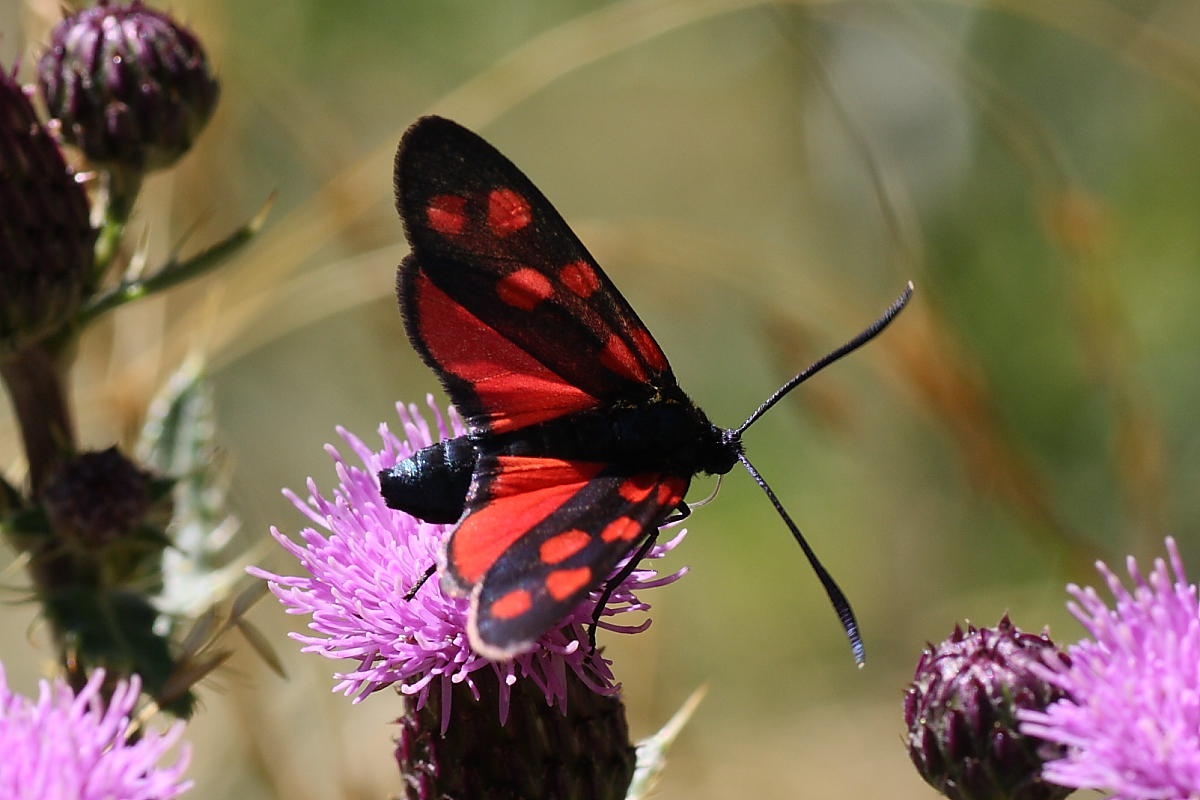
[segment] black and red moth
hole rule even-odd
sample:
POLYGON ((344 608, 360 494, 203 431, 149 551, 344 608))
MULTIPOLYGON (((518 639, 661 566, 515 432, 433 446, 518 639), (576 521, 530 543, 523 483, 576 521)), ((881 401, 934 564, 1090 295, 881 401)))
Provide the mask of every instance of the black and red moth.
POLYGON ((386 504, 433 523, 456 523, 439 568, 444 589, 471 598, 468 631, 473 650, 496 661, 520 654, 606 581, 622 558, 634 552, 628 570, 648 551, 666 518, 689 513, 683 498, 697 473, 726 474, 740 461, 770 498, 816 570, 861 661, 864 650, 849 603, 744 452, 741 435, 764 412, 805 378, 877 335, 907 303, 912 286, 867 331, 790 380, 737 429, 717 428, 679 387, 664 353, 639 318, 548 200, 516 166, 477 135, 448 119, 422 117, 403 135, 395 160, 395 198, 412 251, 398 269, 398 297, 408 336, 462 415, 469 433, 426 447, 379 476, 386 504))

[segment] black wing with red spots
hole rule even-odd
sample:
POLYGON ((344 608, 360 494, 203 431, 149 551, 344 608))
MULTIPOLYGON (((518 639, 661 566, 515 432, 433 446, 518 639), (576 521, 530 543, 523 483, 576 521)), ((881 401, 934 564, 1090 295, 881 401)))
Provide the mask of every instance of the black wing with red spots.
MULTIPOLYGON (((579 459, 562 453, 543 427, 538 439, 525 428, 560 420, 564 438, 578 439, 574 414, 648 408, 665 397, 682 398, 665 356, 643 324, 543 194, 506 158, 472 132, 442 118, 420 119, 403 137, 396 157, 396 200, 413 251, 399 269, 398 290, 405 323, 413 345, 438 375, 467 422, 477 459, 461 519, 447 543, 441 581, 448 590, 472 597, 468 630, 474 650, 493 658, 508 658, 526 649, 609 577, 615 566, 683 500, 691 475, 669 467, 579 459), (496 437, 504 437, 506 450, 496 449, 496 437)), ((618 453, 620 447, 600 445, 597 453, 618 453)))
POLYGON ((740 461, 768 496, 815 569, 862 663, 862 645, 851 606, 742 449, 741 436, 768 408, 814 373, 871 340, 906 306, 913 285, 869 328, 791 379, 737 429, 720 430, 680 391, 665 356, 643 324, 543 194, 510 161, 475 134, 448 120, 429 116, 415 123, 402 137, 395 164, 396 201, 413 251, 398 270, 398 292, 405 324, 414 347, 437 374, 470 428, 455 449, 470 448, 471 479, 465 493, 460 469, 450 469, 449 448, 425 459, 415 455, 394 471, 397 490, 383 493, 404 510, 445 520, 463 514, 447 544, 442 571, 443 586, 472 597, 468 634, 476 651, 493 658, 508 658, 523 651, 609 577, 615 565, 681 504, 692 474, 724 474, 740 461), (428 487, 430 502, 405 499, 428 487))
POLYGON ((648 398, 676 382, 664 355, 644 325, 547 199, 516 166, 477 135, 449 120, 427 116, 413 125, 402 138, 395 165, 396 199, 413 252, 400 269, 398 290, 409 337, 438 376, 474 431, 504 432, 588 408, 648 398))
POLYGON ((658 473, 634 475, 620 474, 600 463, 502 455, 485 457, 480 461, 466 514, 449 539, 443 582, 451 591, 472 594, 468 631, 475 650, 488 657, 503 660, 527 649, 549 628, 578 606, 588 593, 603 583, 619 562, 680 503, 688 487, 689 478, 658 473))

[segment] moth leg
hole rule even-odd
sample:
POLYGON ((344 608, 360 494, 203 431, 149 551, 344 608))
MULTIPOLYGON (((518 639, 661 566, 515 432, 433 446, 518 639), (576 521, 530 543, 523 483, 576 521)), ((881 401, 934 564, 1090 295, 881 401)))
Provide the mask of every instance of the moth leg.
POLYGON ((642 544, 621 570, 605 583, 603 592, 594 609, 593 615, 588 632, 589 645, 593 653, 596 649, 596 631, 603 611, 615 590, 628 578, 656 542, 659 532, 659 527, 651 527, 642 544))
POLYGON ((690 517, 693 509, 685 502, 681 501, 674 510, 674 513, 663 520, 659 525, 660 528, 678 523, 690 517))
POLYGON ((437 571, 437 565, 432 563, 425 571, 415 584, 404 594, 403 599, 406 602, 411 601, 420 589, 437 571))

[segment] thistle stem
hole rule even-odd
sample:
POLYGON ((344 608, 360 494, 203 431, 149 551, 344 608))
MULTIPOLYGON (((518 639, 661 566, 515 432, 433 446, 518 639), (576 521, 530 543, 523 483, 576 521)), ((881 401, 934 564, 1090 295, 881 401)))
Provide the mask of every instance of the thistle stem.
POLYGON ((38 497, 49 472, 61 454, 74 452, 74 430, 65 389, 63 366, 55 351, 44 345, 34 345, 0 359, 0 376, 6 387, 19 425, 27 461, 31 496, 38 497))
MULTIPOLYGON (((41 343, 0 358, 0 376, 8 392, 19 426, 28 467, 29 497, 37 504, 49 476, 60 459, 75 450, 74 430, 65 387, 63 361, 57 348, 41 343)), ((87 678, 81 671, 71 669, 71 646, 67 632, 62 623, 61 598, 96 584, 98 577, 96 567, 71 556, 54 536, 33 540, 27 539, 5 527, 17 549, 27 551, 30 557, 29 574, 53 630, 61 659, 73 687, 79 690, 87 678)))
POLYGON ((251 240, 262 227, 274 202, 273 194, 254 217, 223 240, 205 249, 191 258, 181 261, 174 257, 149 276, 125 280, 109 290, 90 299, 80 312, 75 325, 75 330, 81 330, 103 314, 126 303, 171 287, 207 272, 218 266, 251 240))
POLYGON ((118 255, 123 238, 124 231, 142 184, 142 172, 118 168, 107 171, 107 202, 101 227, 95 247, 95 269, 92 285, 97 285, 118 255))

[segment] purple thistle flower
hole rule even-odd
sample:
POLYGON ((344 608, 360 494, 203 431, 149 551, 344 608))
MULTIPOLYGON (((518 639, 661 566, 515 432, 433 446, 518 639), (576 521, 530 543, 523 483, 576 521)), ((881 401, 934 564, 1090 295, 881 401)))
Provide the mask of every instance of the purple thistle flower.
POLYGON ((104 672, 98 669, 77 694, 63 680, 42 681, 36 701, 9 691, 4 670, 0 664, 0 763, 0 797, 13 800, 168 800, 184 794, 193 784, 182 778, 191 754, 185 743, 175 764, 163 768, 157 764, 180 739, 184 723, 177 722, 164 733, 141 727, 135 740, 130 735, 130 717, 140 693, 140 682, 136 675, 128 683, 119 681, 106 704, 101 694, 104 672))
POLYGON ((1067 586, 1076 601, 1067 606, 1092 635, 1069 648, 1072 666, 1038 665, 1045 679, 1062 688, 1068 696, 1042 711, 1020 711, 1021 732, 1067 746, 1066 757, 1045 764, 1044 778, 1068 787, 1104 789, 1114 793, 1112 800, 1181 800, 1200 796, 1200 613, 1196 585, 1188 583, 1175 540, 1166 538, 1171 570, 1161 557, 1147 579, 1130 556, 1126 566, 1133 583, 1132 593, 1104 563, 1096 564, 1116 601, 1111 609, 1092 587, 1067 586))
MULTIPOLYGON (((598 593, 541 638, 534 649, 507 662, 491 662, 471 650, 466 630, 469 599, 444 595, 437 579, 427 581, 410 602, 403 595, 416 585, 428 567, 440 562, 443 542, 454 526, 429 524, 384 505, 376 475, 436 440, 416 406, 396 405, 405 432, 402 438, 380 424, 383 448, 376 453, 355 436, 339 427, 338 432, 362 465, 349 464, 334 446, 327 445, 340 483, 328 500, 310 478, 308 502, 288 491, 284 492, 315 525, 300 532, 302 543, 294 542, 274 527, 271 534, 310 574, 288 577, 252 567, 250 573, 268 580, 272 591, 292 614, 312 614, 311 634, 292 633, 304 651, 359 662, 355 669, 336 673, 335 690, 359 700, 394 683, 422 709, 437 681, 443 732, 448 725, 452 685, 466 683, 476 700, 481 696, 472 674, 479 670, 493 670, 500 686, 499 719, 507 718, 511 688, 519 678, 529 678, 544 694, 549 705, 566 703, 568 670, 597 694, 612 695, 618 691, 607 659, 589 653, 587 635, 598 593)), ((605 618, 650 609, 635 591, 671 583, 687 572, 683 568, 662 577, 653 569, 637 569, 616 589, 604 611, 605 618)), ((448 422, 429 399, 439 438, 462 433, 462 424, 452 409, 448 422)), ((601 619, 601 628, 633 634, 647 628, 650 620, 629 627, 601 619)), ((685 534, 652 548, 647 558, 658 559, 675 548, 685 534)))

